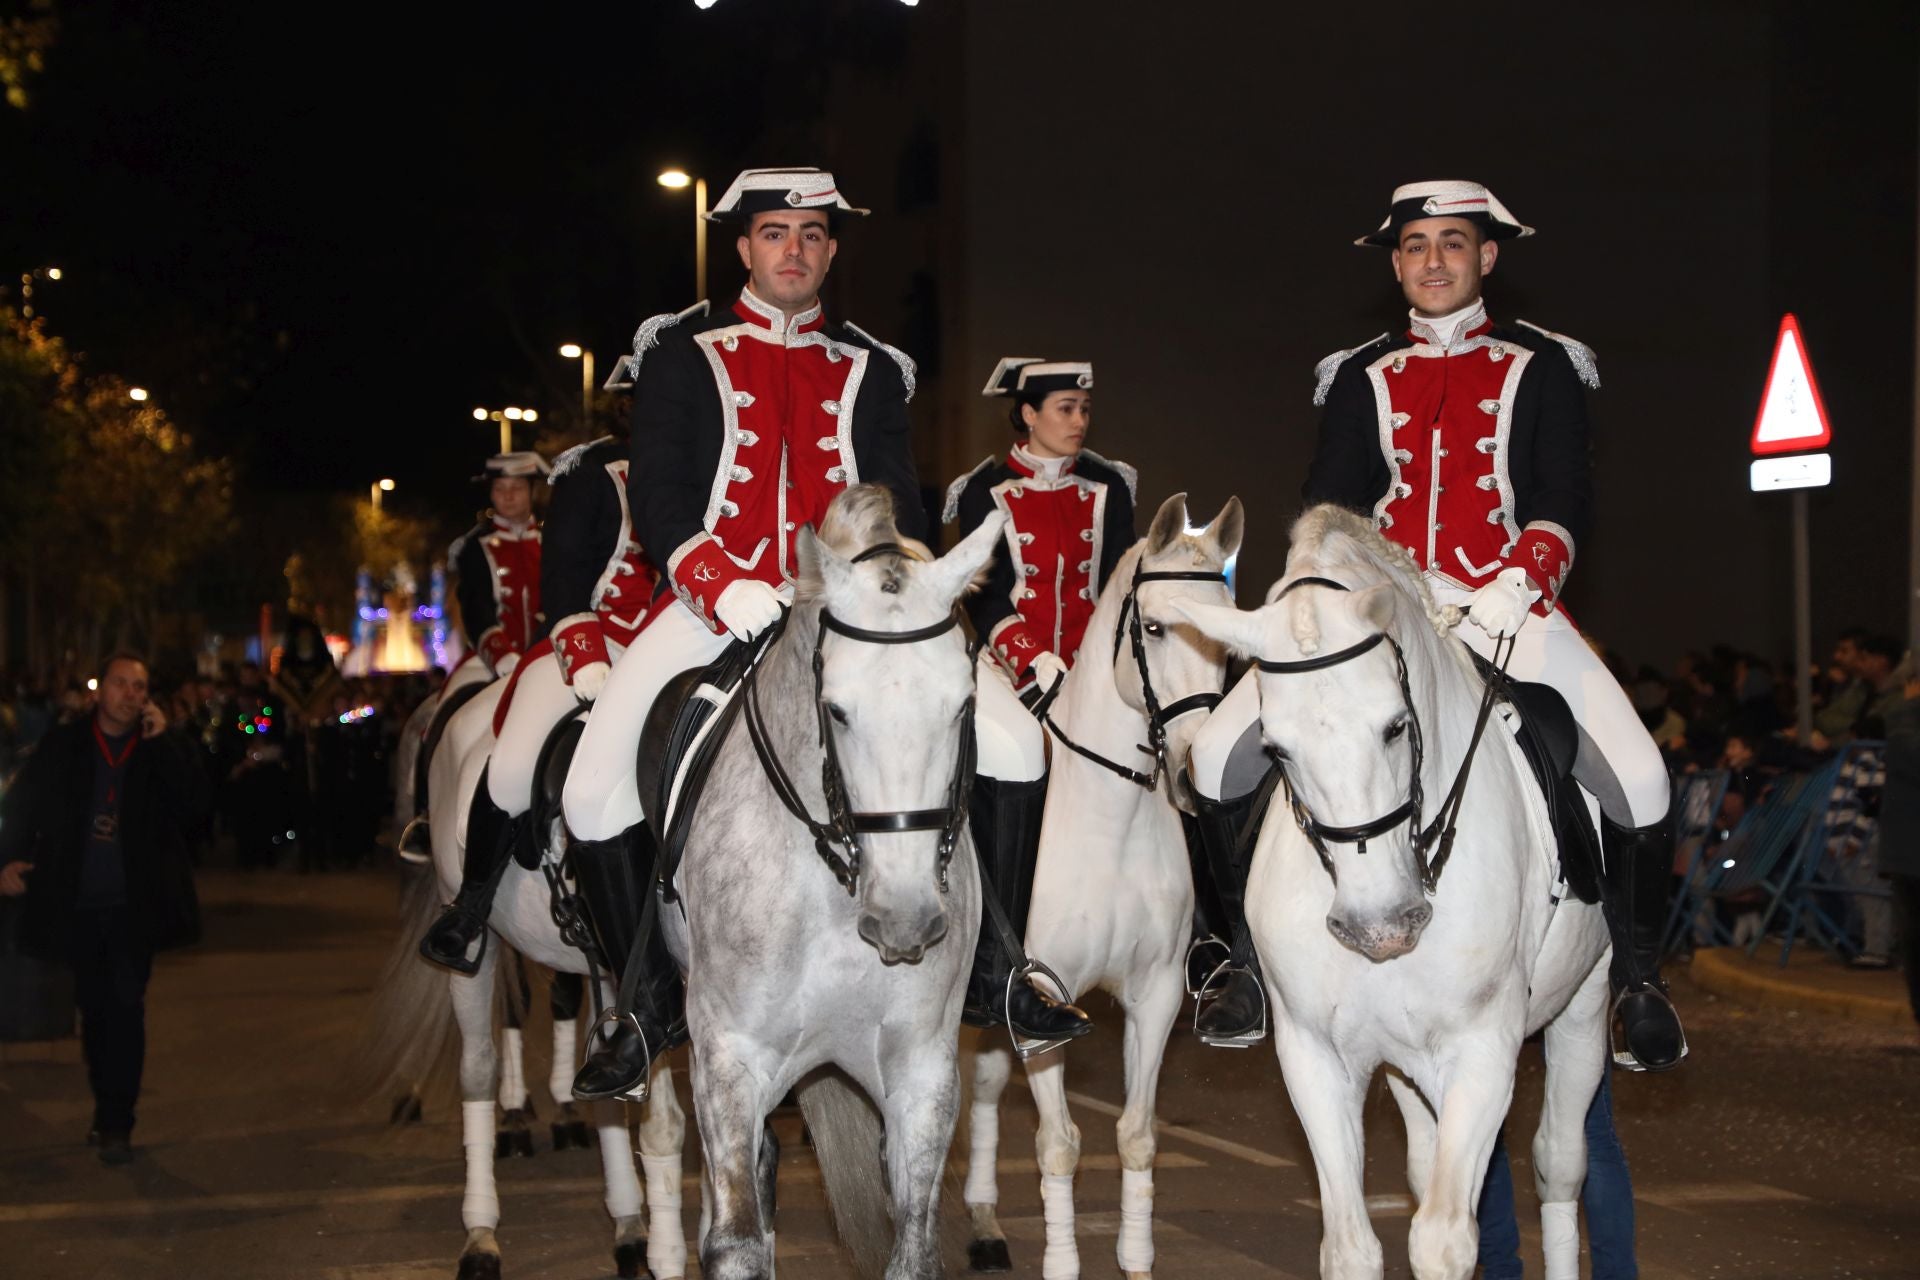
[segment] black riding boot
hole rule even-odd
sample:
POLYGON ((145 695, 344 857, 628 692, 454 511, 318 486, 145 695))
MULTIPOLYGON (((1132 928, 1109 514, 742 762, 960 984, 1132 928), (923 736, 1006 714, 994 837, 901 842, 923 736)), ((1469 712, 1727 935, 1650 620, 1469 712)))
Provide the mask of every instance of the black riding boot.
POLYGON ((1605 871, 1603 906, 1614 944, 1610 978, 1615 998, 1614 1015, 1619 1021, 1628 1058, 1615 1057, 1618 1064, 1646 1071, 1666 1070, 1678 1065, 1688 1052, 1684 1031, 1659 971, 1673 853, 1673 829, 1670 817, 1643 828, 1623 828, 1602 816, 1605 871))
POLYGON ((485 950, 487 922, 495 892, 525 828, 525 820, 512 818, 494 804, 489 794, 487 773, 484 769, 470 805, 461 885, 454 901, 428 930, 420 943, 421 954, 428 960, 464 974, 475 974, 485 950), (479 944, 470 960, 466 954, 477 940, 479 944))
POLYGON ((990 1028, 1007 1022, 1017 1042, 1059 1042, 1087 1034, 1093 1027, 1086 1014, 1076 1006, 1047 997, 1027 979, 1008 981, 1027 958, 1017 952, 1027 924, 1047 779, 1014 783, 977 775, 974 781, 969 812, 969 824, 983 878, 982 893, 993 895, 1002 908, 1013 935, 1013 954, 995 929, 991 911, 985 907, 962 1019, 970 1025, 990 1028))
POLYGON ((1218 904, 1230 931, 1231 957, 1223 973, 1202 995, 1205 1002, 1196 1017, 1195 1031, 1204 1043, 1244 1048, 1260 1041, 1266 1034, 1265 1000, 1259 964, 1247 925, 1244 898, 1254 847, 1269 792, 1263 788, 1229 800, 1214 801, 1192 789, 1200 841, 1218 904))
POLYGON ((681 978, 655 927, 659 897, 653 880, 657 846, 645 824, 639 824, 610 841, 573 841, 568 855, 598 948, 611 973, 620 979, 620 1005, 600 1028, 597 1046, 578 1070, 573 1086, 574 1097, 585 1100, 622 1096, 645 1100, 652 1058, 686 1039, 681 978))

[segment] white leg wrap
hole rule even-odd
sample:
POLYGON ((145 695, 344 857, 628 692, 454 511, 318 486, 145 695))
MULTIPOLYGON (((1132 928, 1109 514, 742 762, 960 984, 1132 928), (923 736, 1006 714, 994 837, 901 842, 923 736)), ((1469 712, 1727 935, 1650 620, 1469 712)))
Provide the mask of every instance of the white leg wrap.
POLYGON ((499 1204, 494 1178, 495 1104, 492 1099, 462 1102, 463 1139, 466 1161, 466 1188, 462 1203, 462 1221, 467 1230, 496 1228, 499 1220, 499 1204))
POLYGON ((1050 1175, 1042 1174, 1041 1185, 1046 1240, 1043 1257, 1043 1277, 1047 1280, 1076 1280, 1079 1275, 1079 1262, 1075 1240, 1073 1194, 1073 1175, 1050 1175))
POLYGON ((662 1280, 685 1276, 687 1253, 682 1216, 682 1159, 680 1155, 651 1156, 642 1152, 641 1159, 646 1175, 646 1196, 650 1207, 648 1253, 648 1264, 654 1275, 662 1280))
POLYGON ((1123 1272, 1151 1272, 1154 1258, 1152 1234, 1152 1209, 1154 1193, 1152 1169, 1136 1170, 1123 1169, 1119 1234, 1117 1250, 1118 1265, 1123 1272))
POLYGON ((644 1209, 643 1198, 631 1148, 623 1125, 602 1127, 600 1144, 606 1195, 605 1202, 609 1215, 616 1220, 638 1216, 644 1209))
POLYGON ((976 1101, 971 1106, 969 1116, 970 1157, 964 1192, 965 1203, 969 1205, 997 1205, 997 1165, 999 1109, 996 1103, 976 1101))
POLYGON ((553 1044, 552 1065, 548 1084, 551 1095, 556 1104, 565 1105, 572 1102, 572 1080, 577 1068, 577 1020, 555 1020, 553 1027, 553 1044))
POLYGON ((1580 1240, 1577 1201, 1542 1202, 1541 1217, 1546 1280, 1578 1280, 1580 1273, 1580 1240))
POLYGON ((522 1031, 507 1027, 502 1033, 499 1103, 504 1110, 510 1111, 524 1108, 527 1102, 527 1091, 524 1074, 524 1052, 522 1031))

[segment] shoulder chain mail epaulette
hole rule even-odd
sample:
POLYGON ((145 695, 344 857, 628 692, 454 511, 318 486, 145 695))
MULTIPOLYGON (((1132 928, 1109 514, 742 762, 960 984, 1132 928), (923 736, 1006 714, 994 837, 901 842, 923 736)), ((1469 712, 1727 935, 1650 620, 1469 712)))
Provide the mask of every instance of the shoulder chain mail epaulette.
POLYGON ((616 362, 613 370, 603 386, 603 390, 624 390, 632 387, 645 353, 656 345, 661 331, 691 317, 708 314, 709 302, 703 300, 677 313, 663 313, 647 318, 636 328, 631 354, 621 356, 616 362))
POLYGON ((989 455, 973 468, 952 482, 947 490, 941 518, 941 524, 952 523, 957 517, 960 499, 966 487, 981 471, 994 463, 997 457, 989 455))
POLYGON ((851 322, 843 322, 845 328, 858 336, 873 347, 884 352, 893 359, 898 366, 905 386, 906 400, 910 402, 916 390, 917 365, 914 360, 899 349, 876 338, 851 322))
POLYGON ((1388 334, 1384 333, 1369 341, 1354 348, 1335 351, 1317 363, 1315 367, 1316 385, 1312 403, 1317 406, 1324 405, 1330 386, 1342 364, 1353 355, 1387 338, 1388 334))
POLYGON ((1600 385, 1597 369, 1597 361, 1594 351, 1584 343, 1563 334, 1551 331, 1521 319, 1518 323, 1559 343, 1566 351, 1580 381, 1591 389, 1598 389, 1600 385))
POLYGON ((1131 500, 1137 505, 1138 501, 1138 476, 1137 469, 1127 463, 1107 458, 1089 449, 1082 449, 1082 456, 1119 474, 1126 485, 1131 500))
POLYGON ((612 436, 603 436, 594 440, 569 448, 553 460, 548 478, 549 485, 556 484, 560 478, 577 468, 586 453, 593 448, 611 440, 612 436))

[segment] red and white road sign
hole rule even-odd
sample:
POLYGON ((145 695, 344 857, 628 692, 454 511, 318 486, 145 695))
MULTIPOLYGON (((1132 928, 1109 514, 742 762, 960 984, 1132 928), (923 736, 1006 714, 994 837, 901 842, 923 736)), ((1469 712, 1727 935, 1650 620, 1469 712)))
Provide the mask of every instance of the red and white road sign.
POLYGON ((1826 413, 1795 317, 1790 313, 1783 317, 1764 393, 1751 438, 1751 452, 1757 456, 1810 451, 1827 447, 1832 438, 1826 413))

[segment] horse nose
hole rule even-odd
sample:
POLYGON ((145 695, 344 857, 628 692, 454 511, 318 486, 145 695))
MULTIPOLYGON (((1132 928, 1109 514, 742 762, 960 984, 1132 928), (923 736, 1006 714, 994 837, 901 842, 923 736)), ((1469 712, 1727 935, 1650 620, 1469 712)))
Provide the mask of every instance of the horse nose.
POLYGON ((928 949, 944 937, 948 927, 945 912, 936 906, 912 920, 902 921, 891 915, 865 911, 858 916, 857 929, 860 936, 877 950, 884 964, 918 963, 928 949))
POLYGON ((1432 915, 1431 905, 1421 900, 1377 919, 1365 920, 1336 911, 1326 916, 1329 930, 1341 944, 1377 963, 1398 957, 1413 950, 1432 915))

